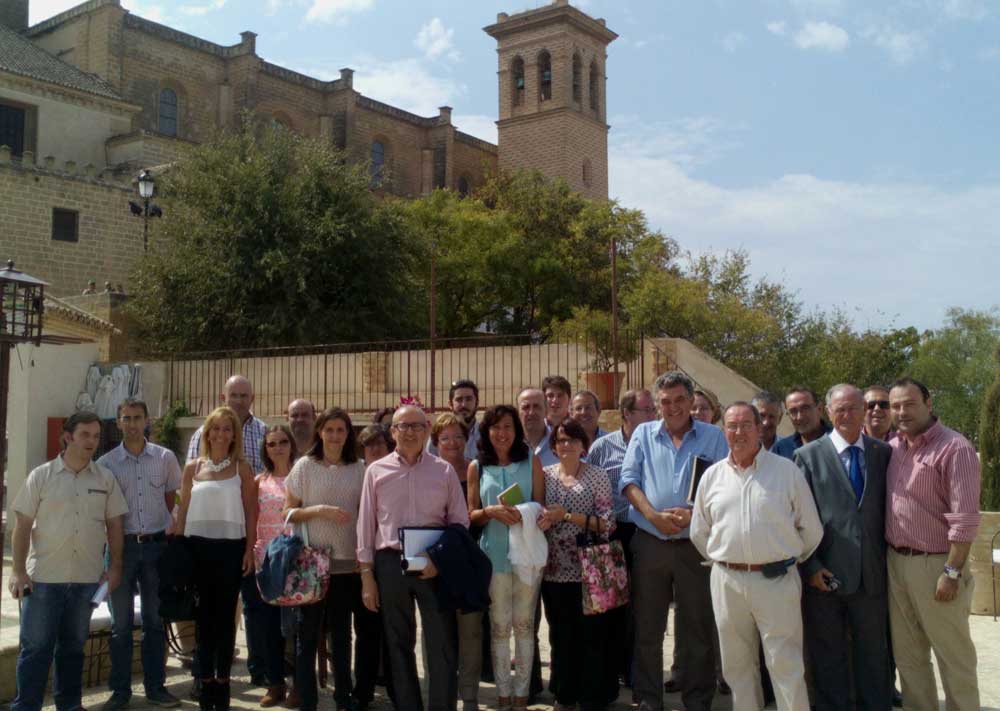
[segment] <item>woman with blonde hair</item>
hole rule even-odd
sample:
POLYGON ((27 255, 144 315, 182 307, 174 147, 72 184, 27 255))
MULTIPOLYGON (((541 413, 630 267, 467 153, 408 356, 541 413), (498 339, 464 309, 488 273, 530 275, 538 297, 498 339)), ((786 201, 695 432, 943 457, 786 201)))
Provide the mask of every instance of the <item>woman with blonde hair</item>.
POLYGON ((219 407, 205 419, 199 458, 187 463, 182 476, 181 495, 176 530, 188 539, 194 563, 195 585, 198 601, 196 624, 198 667, 202 682, 199 708, 228 711, 230 704, 230 673, 234 651, 236 627, 236 608, 242 577, 253 571, 257 508, 257 491, 251 466, 244 458, 240 422, 235 412, 227 407, 219 407))

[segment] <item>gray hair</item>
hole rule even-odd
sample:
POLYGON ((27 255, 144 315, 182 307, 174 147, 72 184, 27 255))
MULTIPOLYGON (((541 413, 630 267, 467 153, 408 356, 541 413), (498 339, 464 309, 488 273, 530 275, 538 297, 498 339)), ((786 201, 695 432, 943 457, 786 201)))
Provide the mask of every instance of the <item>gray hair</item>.
POLYGON ((758 403, 763 404, 773 404, 777 405, 780 413, 784 414, 784 403, 774 394, 767 390, 762 390, 755 394, 750 403, 756 407, 758 403))
POLYGON ((723 416, 723 420, 729 411, 735 408, 748 408, 752 413, 756 426, 760 427, 762 423, 761 417, 759 411, 752 404, 745 401, 735 401, 726 407, 723 416))
POLYGON ((626 391, 621 395, 620 402, 620 410, 623 414, 628 411, 632 411, 635 407, 638 397, 643 394, 647 394, 651 395, 648 390, 642 389, 631 389, 626 391))
POLYGON ((600 412, 602 408, 600 400, 596 393, 591 390, 586 389, 582 389, 577 391, 573 396, 573 400, 580 396, 589 396, 592 400, 597 411, 600 412))
POLYGON ((853 391, 859 399, 863 400, 863 392, 856 386, 849 383, 841 383, 831 386, 827 391, 825 397, 825 402, 828 407, 830 407, 835 396, 842 391, 853 391))
POLYGON ((688 397, 693 397, 695 388, 694 384, 690 377, 684 373, 679 371, 669 371, 658 376, 654 385, 657 391, 666 390, 679 385, 684 387, 687 393, 688 397))

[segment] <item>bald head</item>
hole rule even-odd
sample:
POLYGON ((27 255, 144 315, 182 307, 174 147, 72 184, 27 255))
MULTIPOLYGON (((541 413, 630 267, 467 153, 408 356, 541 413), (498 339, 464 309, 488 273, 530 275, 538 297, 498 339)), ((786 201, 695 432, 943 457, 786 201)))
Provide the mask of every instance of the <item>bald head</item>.
POLYGON ((861 435, 864 422, 864 401, 862 391, 852 384, 843 383, 835 385, 829 389, 826 395, 827 412, 833 426, 846 442, 853 445, 861 435))
POLYGON ((287 407, 287 418, 288 424, 299 446, 299 450, 304 452, 303 445, 307 447, 313 440, 316 418, 315 407, 311 401, 304 399, 295 399, 287 407))
POLYGON ((419 407, 412 405, 404 405, 393 413, 391 433, 396 443, 396 451, 406 460, 413 463, 423 450, 428 436, 428 419, 426 413, 419 407))
POLYGON ((220 397, 221 403, 229 407, 237 414, 241 422, 245 422, 251 415, 251 409, 254 398, 253 388, 250 382, 244 375, 233 375, 226 382, 222 393, 220 397))

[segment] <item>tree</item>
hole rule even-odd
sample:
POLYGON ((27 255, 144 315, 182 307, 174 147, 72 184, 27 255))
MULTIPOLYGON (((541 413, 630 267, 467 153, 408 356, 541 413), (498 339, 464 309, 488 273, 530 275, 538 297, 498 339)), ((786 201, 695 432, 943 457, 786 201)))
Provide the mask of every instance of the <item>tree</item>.
MULTIPOLYGON (((980 417, 979 446, 981 462, 981 509, 989 511, 1000 511, 1000 369, 998 367, 994 381, 984 398, 980 417)), ((1000 365, 1000 345, 994 352, 994 366, 1000 365)))
POLYGON ((148 255, 140 263, 133 283, 131 308, 147 350, 163 352, 222 349, 408 337, 426 321, 413 294, 421 291, 413 278, 414 264, 421 256, 422 242, 408 240, 400 209, 393 203, 382 203, 371 193, 365 167, 349 164, 326 143, 305 138, 278 127, 264 126, 245 115, 242 128, 200 146, 162 178, 161 199, 168 217, 156 226, 158 234, 148 255))
POLYGON ((939 329, 926 332, 922 337, 911 367, 911 375, 927 384, 932 393, 934 411, 946 425, 961 432, 974 443, 978 445, 985 394, 996 373, 993 357, 1000 340, 1000 310, 982 311, 953 308, 948 311, 946 325, 939 329))

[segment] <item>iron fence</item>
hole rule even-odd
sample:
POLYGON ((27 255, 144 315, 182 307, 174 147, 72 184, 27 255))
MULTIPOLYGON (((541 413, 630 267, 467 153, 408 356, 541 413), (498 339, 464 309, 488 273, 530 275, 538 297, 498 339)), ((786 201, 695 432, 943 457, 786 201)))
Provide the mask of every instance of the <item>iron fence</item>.
POLYGON ((480 407, 514 402, 521 389, 539 385, 544 377, 553 373, 566 377, 575 389, 587 388, 597 391, 605 407, 613 407, 619 391, 641 384, 645 357, 641 335, 621 333, 618 351, 632 355, 613 365, 595 355, 601 352, 593 343, 540 343, 526 335, 367 342, 186 353, 176 354, 168 360, 167 391, 169 402, 183 401, 195 415, 205 415, 215 407, 226 380, 235 373, 247 376, 255 388, 254 412, 260 417, 281 416, 292 399, 303 398, 313 401, 319 409, 336 405, 353 412, 370 412, 399 405, 401 398, 417 398, 430 411, 446 410, 450 383, 468 377, 480 388, 480 407))

